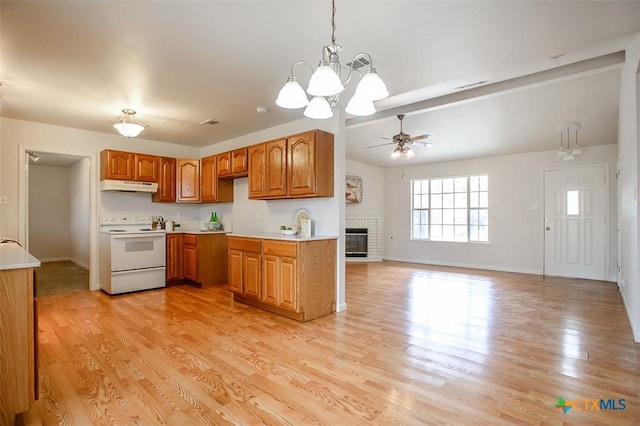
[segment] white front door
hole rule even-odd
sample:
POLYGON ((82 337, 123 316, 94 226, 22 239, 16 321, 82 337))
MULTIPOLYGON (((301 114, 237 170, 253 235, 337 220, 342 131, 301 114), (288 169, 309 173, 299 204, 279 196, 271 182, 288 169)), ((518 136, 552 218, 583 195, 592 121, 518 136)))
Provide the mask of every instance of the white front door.
POLYGON ((549 171, 544 172, 545 204, 545 252, 544 275, 583 278, 601 280, 605 280, 605 253, 607 233, 606 214, 606 171, 604 165, 549 171))

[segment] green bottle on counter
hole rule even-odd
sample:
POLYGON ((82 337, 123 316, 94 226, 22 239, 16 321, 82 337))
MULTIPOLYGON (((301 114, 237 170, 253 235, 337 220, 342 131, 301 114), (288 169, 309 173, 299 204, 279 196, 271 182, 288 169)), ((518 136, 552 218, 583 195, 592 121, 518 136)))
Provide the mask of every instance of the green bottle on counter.
POLYGON ((216 212, 212 212, 210 220, 210 222, 219 222, 218 217, 216 212))

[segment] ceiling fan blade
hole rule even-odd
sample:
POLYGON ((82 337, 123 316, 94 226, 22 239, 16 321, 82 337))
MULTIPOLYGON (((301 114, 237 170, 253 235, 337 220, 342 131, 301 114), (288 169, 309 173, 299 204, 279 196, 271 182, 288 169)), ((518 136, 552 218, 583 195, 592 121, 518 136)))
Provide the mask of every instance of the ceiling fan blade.
POLYGON ((435 144, 428 142, 414 142, 415 145, 426 146, 424 147, 431 148, 435 146, 435 144))
POLYGON ((433 137, 429 134, 423 134, 418 136, 412 137, 410 138, 414 141, 419 141, 417 140, 427 139, 433 137))
POLYGON ((386 137, 381 137, 381 139, 390 140, 394 140, 392 138, 386 137))
POLYGON ((388 142, 390 143, 386 143, 370 146, 368 146, 367 149, 369 148, 382 147, 380 146, 394 145, 397 143, 393 142, 388 142))

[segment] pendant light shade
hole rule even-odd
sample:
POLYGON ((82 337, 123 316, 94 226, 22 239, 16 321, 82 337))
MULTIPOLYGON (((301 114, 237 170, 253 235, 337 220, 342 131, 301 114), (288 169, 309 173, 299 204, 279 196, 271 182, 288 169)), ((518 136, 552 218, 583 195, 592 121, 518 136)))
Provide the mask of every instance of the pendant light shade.
POLYGON ((363 77, 356 88, 354 97, 362 97, 374 101, 383 99, 389 96, 389 93, 384 82, 379 76, 374 68, 371 68, 363 77))
POLYGON ((333 113, 330 105, 324 97, 320 96, 315 96, 317 97, 312 98, 304 112, 304 115, 309 118, 316 119, 326 119, 332 117, 333 113))
POLYGON ((118 118, 121 122, 114 124, 114 128, 116 128, 120 134, 126 137, 131 138, 137 137, 144 129, 148 126, 138 122, 135 118, 136 111, 129 109, 123 109, 122 111, 126 116, 118 118))
POLYGON ((305 92, 293 76, 290 76, 285 84, 280 91, 277 99, 276 100, 276 104, 282 108, 293 109, 301 108, 307 106, 309 102, 305 92))
POLYGON ((356 94, 351 99, 348 104, 345 110, 349 114, 357 116, 366 116, 374 114, 376 112, 374 104, 372 100, 367 99, 360 97, 356 94))
POLYGON ((307 93, 313 96, 332 96, 342 92, 344 88, 337 74, 327 65, 323 64, 321 63, 310 78, 309 84, 307 89, 307 93))

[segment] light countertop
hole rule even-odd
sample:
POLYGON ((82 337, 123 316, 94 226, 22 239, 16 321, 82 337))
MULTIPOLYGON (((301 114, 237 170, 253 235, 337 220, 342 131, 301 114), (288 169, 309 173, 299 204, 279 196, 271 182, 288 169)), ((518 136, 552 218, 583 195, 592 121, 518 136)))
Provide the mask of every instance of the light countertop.
POLYGON ((199 230, 197 229, 175 229, 172 231, 167 231, 166 234, 196 234, 200 235, 205 234, 203 235, 210 234, 227 234, 230 232, 224 230, 220 231, 199 230))
POLYGON ((303 237, 297 234, 290 236, 283 235, 280 233, 256 233, 252 234, 248 233, 231 233, 227 236, 252 238, 267 239, 279 240, 288 241, 307 241, 328 240, 337 239, 339 236, 323 235, 313 235, 309 237, 303 237))
POLYGON ((0 243, 0 270, 18 269, 38 267, 42 264, 40 261, 16 243, 0 243))

